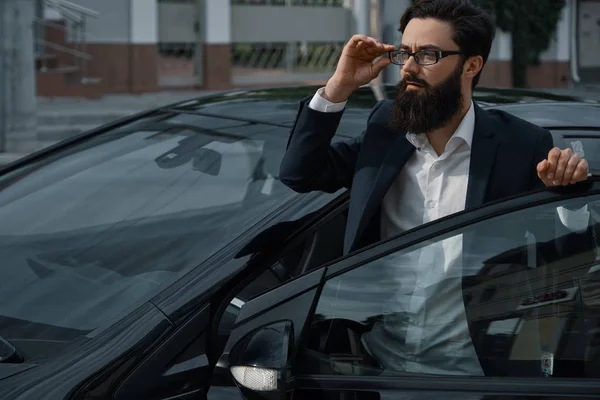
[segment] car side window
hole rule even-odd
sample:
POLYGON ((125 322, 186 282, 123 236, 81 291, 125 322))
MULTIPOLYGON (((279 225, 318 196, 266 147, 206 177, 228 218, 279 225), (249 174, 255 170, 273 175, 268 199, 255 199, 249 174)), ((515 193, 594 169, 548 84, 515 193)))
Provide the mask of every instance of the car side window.
POLYGON ((343 255, 343 241, 346 222, 346 213, 339 213, 323 225, 312 231, 307 232, 305 237, 297 243, 289 246, 280 253, 278 261, 272 265, 245 286, 238 292, 236 297, 246 302, 266 292, 279 286, 292 279, 309 272, 343 255))
POLYGON ((277 261, 273 264, 265 267, 264 271, 237 290, 232 299, 226 307, 223 314, 220 318, 218 328, 218 340, 220 346, 224 346, 242 306, 247 302, 269 291, 278 287, 291 280, 309 272, 343 255, 343 242, 346 219, 346 213, 340 212, 333 218, 314 230, 307 232, 304 238, 297 243, 289 246, 282 251, 277 261))
POLYGON ((295 367, 298 374, 348 375, 421 374, 477 376, 550 377, 600 377, 600 263, 597 258, 598 246, 600 195, 568 199, 515 211, 466 226, 377 258, 367 263, 336 274, 334 269, 325 283, 295 367))

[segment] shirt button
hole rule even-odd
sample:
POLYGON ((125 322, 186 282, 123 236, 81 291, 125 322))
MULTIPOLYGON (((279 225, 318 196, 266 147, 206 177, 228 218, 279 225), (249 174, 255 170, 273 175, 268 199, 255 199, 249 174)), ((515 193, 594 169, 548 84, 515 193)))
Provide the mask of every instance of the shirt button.
POLYGON ((428 203, 428 207, 432 209, 435 208, 436 204, 434 201, 429 201, 428 203))

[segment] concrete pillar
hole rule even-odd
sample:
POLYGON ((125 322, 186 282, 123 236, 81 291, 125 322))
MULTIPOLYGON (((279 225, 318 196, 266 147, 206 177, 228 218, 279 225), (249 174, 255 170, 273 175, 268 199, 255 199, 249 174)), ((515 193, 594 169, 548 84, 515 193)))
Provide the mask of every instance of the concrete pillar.
POLYGON ((576 85, 581 84, 581 78, 579 74, 579 59, 577 32, 578 10, 578 0, 568 0, 567 4, 569 21, 569 58, 570 60, 569 65, 571 80, 571 84, 576 85))
POLYGON ((221 90, 231 88, 232 62, 231 52, 232 50, 232 25, 231 20, 232 13, 230 1, 216 0, 205 0, 203 16, 201 23, 203 23, 204 51, 204 76, 203 85, 205 89, 212 90, 221 90))
MULTIPOLYGON (((34 38, 37 40, 45 40, 45 30, 44 25, 38 23, 34 25, 34 38)), ((45 10, 44 0, 35 0, 35 17, 42 19, 44 18, 44 8, 45 10)), ((34 46, 37 54, 44 55, 45 50, 43 45, 37 42, 36 42, 34 46)))
POLYGON ((34 54, 34 28, 33 23, 36 10, 36 0, 1 0, 0 5, 0 146, 0 151, 20 153, 37 150, 36 129, 36 78, 34 54))
MULTIPOLYGON (((383 9, 381 14, 382 16, 382 40, 386 43, 398 46, 401 44, 402 36, 399 31, 401 18, 406 9, 410 6, 412 0, 381 0, 381 4, 383 9)), ((384 83, 391 84, 395 84, 400 81, 400 66, 394 65, 392 64, 385 68, 382 74, 384 83)))
POLYGON ((571 17, 572 7, 574 7, 574 1, 567 1, 565 6, 562 11, 562 15, 557 27, 557 32, 556 36, 557 44, 557 60, 560 62, 570 62, 571 42, 571 17))
POLYGON ((569 87, 571 84, 572 71, 571 73, 571 43, 570 36, 572 28, 571 27, 571 7, 573 7, 573 1, 567 1, 562 13, 561 18, 557 27, 556 43, 557 49, 555 71, 555 84, 559 87, 569 87))
POLYGON ((205 0, 205 39, 207 44, 231 44, 232 35, 231 28, 231 2, 219 0, 205 0))
POLYGON ((131 73, 129 79, 129 91, 133 93, 138 93, 157 90, 158 84, 158 73, 157 69, 158 57, 157 53, 158 37, 158 5, 157 0, 130 0, 129 25, 130 29, 129 48, 131 64, 130 69, 131 73))
POLYGON ((157 0, 131 0, 130 25, 131 35, 130 42, 134 44, 156 44, 158 41, 158 7, 157 0))
POLYGON ((540 55, 541 65, 530 67, 528 73, 528 84, 532 87, 536 88, 559 87, 565 88, 569 86, 570 68, 570 49, 571 17, 571 1, 566 1, 559 20, 557 24, 554 36, 550 43, 549 48, 540 55))
MULTIPOLYGON (((496 50, 495 59, 501 61, 508 61, 512 60, 512 36, 510 33, 497 29, 495 39, 493 43, 493 47, 496 46, 496 50)), ((492 47, 492 52, 494 49, 492 47)))
POLYGON ((359 34, 370 35, 370 0, 354 0, 353 10, 353 14, 355 23, 354 31, 355 34, 359 34))

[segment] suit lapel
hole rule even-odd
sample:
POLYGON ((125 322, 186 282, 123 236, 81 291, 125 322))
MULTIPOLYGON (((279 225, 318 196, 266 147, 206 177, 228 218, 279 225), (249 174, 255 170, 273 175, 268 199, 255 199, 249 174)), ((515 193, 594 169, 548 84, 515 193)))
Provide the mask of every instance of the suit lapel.
POLYGON ((466 204, 466 208, 471 208, 481 205, 485 200, 485 196, 493 167, 495 159, 498 143, 498 139, 494 127, 494 123, 480 107, 474 104, 475 110, 475 124, 471 151, 471 155, 469 171, 469 180, 467 189, 466 204))
MULTIPOLYGON (((393 135, 393 139, 387 148, 388 150, 370 188, 363 207, 358 206, 362 213, 354 233, 349 236, 352 249, 363 233, 366 227, 378 208, 397 175, 414 152, 415 148, 406 138, 405 133, 398 133, 390 131, 382 134, 393 135)), ((373 155, 378 157, 378 154, 373 155)))

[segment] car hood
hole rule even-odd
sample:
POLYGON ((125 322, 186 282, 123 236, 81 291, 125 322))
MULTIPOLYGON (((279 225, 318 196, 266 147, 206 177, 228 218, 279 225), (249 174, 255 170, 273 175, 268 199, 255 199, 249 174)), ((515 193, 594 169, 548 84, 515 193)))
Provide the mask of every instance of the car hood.
POLYGON ((19 373, 30 369, 36 366, 35 364, 0 364, 0 380, 2 380, 15 375, 19 373))

